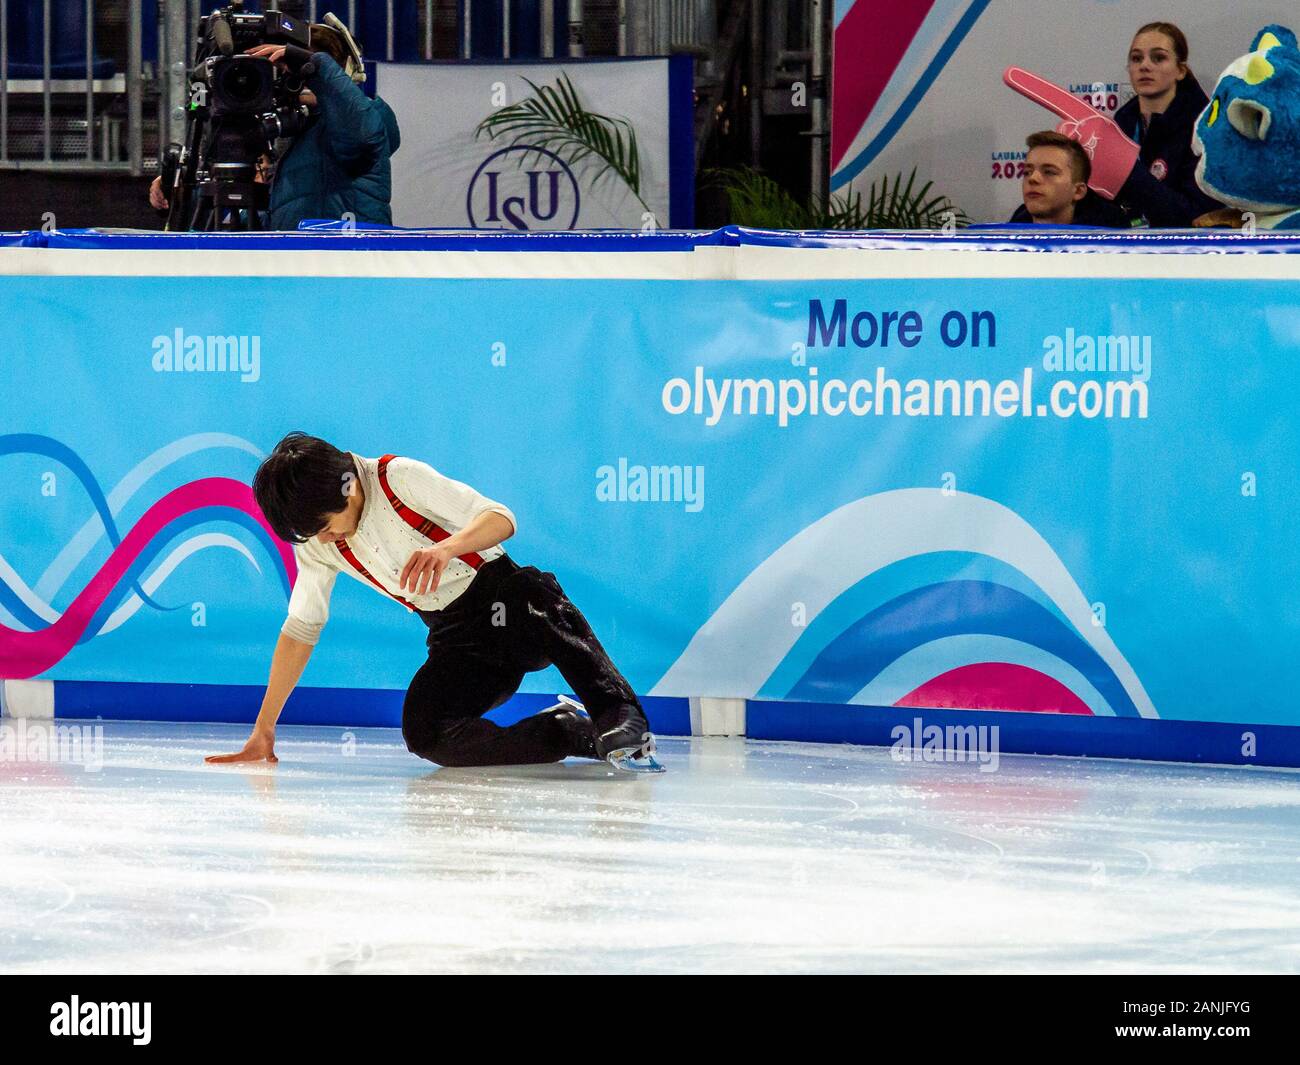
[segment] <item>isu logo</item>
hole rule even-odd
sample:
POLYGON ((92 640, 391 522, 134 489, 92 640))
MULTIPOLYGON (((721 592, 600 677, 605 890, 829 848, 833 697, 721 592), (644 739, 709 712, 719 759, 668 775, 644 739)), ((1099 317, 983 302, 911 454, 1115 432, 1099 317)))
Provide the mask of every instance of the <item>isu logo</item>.
POLYGON ((579 186, 571 170, 557 155, 545 149, 520 144, 495 151, 476 169, 468 188, 466 204, 469 224, 475 229, 572 230, 577 222, 580 203, 579 186))

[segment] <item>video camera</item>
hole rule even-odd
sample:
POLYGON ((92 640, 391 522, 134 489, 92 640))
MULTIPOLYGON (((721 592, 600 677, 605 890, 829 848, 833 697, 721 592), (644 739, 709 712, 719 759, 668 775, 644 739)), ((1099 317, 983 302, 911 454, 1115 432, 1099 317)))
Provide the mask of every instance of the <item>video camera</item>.
POLYGON ((269 186, 255 180, 259 161, 264 155, 274 160, 276 139, 295 136, 309 125, 312 113, 298 101, 304 77, 315 71, 309 63, 297 74, 280 73, 267 57, 246 55, 247 50, 264 43, 310 49, 310 24, 282 12, 275 3, 263 14, 245 12, 243 0, 236 0, 199 20, 191 75, 185 144, 168 144, 160 157, 162 185, 170 204, 166 230, 237 230, 261 228, 260 214, 269 204, 269 186))

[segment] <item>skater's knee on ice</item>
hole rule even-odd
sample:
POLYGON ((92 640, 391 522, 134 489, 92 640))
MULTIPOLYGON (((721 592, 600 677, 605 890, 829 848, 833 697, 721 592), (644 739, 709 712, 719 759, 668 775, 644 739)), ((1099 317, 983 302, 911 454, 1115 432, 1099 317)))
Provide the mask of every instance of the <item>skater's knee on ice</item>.
POLYGON ((407 733, 404 728, 403 735, 406 746, 409 752, 423 758, 430 760, 434 760, 428 752, 432 750, 432 745, 427 742, 425 738, 413 736, 407 733))
POLYGON ((426 722, 404 716, 402 726, 402 735, 408 751, 420 757, 432 761, 436 761, 432 753, 438 745, 438 731, 426 722))
POLYGON ((410 734, 404 729, 404 737, 408 751, 416 756, 440 766, 449 767, 468 765, 473 764, 459 756, 454 746, 443 741, 435 734, 410 734))

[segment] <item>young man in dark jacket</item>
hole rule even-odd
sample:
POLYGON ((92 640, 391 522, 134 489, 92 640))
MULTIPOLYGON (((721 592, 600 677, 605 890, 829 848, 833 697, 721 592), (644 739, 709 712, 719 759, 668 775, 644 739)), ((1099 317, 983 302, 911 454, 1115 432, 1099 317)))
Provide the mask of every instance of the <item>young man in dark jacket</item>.
POLYGON ((1090 160, 1078 142, 1056 131, 1043 131, 1029 135, 1026 141, 1028 149, 1022 181, 1023 202, 1010 219, 1014 224, 1048 224, 1093 227, 1123 227, 1127 225, 1123 211, 1115 204, 1099 196, 1088 187, 1091 170, 1090 160))

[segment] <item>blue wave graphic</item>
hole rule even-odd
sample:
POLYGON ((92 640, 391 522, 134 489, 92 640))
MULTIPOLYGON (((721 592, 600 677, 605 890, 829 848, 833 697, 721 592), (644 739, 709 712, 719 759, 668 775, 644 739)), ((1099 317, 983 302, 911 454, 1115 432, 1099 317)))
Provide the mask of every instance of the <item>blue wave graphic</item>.
POLYGON ((900 656, 925 643, 952 635, 991 635, 1017 640, 1054 655, 1078 670, 1110 704, 1117 716, 1138 717, 1138 710, 1116 676, 1094 649, 1055 613, 1018 590, 989 581, 955 580, 920 587, 890 600, 856 621, 825 647, 786 695, 795 700, 845 703, 900 656))
POLYGON ((983 580, 1019 590, 1069 625, 1068 619, 1046 593, 1014 566, 985 554, 967 551, 932 551, 902 559, 872 571, 844 590, 822 609, 808 624, 807 629, 762 685, 756 697, 782 699, 810 667, 818 654, 848 627, 886 602, 924 586, 958 580, 983 580))
MULTIPOLYGON (((105 495, 91 471, 75 452, 58 440, 38 434, 12 434, 0 437, 0 457, 10 454, 27 454, 42 455, 59 462, 75 475, 85 490, 102 522, 111 545, 115 548, 121 544, 121 538, 105 495)), ((6 586, 0 584, 0 595, 5 606, 21 622, 34 630, 45 626, 45 620, 39 617, 6 586)), ((135 583, 133 589, 143 602, 161 612, 177 611, 181 606, 166 607, 146 594, 142 587, 135 583)))
POLYGON ((278 574, 287 599, 292 594, 288 575, 279 563, 278 549, 265 530, 253 517, 234 508, 219 506, 192 511, 168 524, 166 528, 168 535, 155 537, 140 553, 126 572, 114 595, 106 598, 77 642, 83 644, 98 634, 116 609, 120 606, 127 596, 127 579, 134 583, 153 563, 156 558, 165 553, 176 538, 197 526, 205 524, 217 517, 210 511, 218 511, 220 518, 243 526, 265 545, 271 557, 276 563, 274 569, 278 574))

